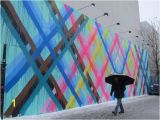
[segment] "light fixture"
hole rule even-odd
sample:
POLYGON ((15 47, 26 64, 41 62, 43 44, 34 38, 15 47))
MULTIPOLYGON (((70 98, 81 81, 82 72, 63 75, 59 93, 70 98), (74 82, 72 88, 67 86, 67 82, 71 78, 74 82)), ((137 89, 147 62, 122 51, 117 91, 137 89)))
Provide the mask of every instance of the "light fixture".
POLYGON ((116 25, 120 25, 120 23, 118 22, 113 24, 112 24, 108 26, 105 27, 111 27, 116 25))
POLYGON ((90 7, 96 7, 95 3, 91 3, 90 5, 87 5, 76 10, 80 10, 90 7))
POLYGON ((131 33, 131 31, 127 31, 130 33, 131 33))
POLYGON ((118 22, 115 24, 120 25, 120 23, 118 22))
POLYGON ((117 32, 120 33, 132 33, 132 31, 130 29, 129 31, 117 32))
POLYGON ((108 13, 104 13, 104 16, 109 16, 108 13))
POLYGON ((138 38, 140 36, 131 36, 129 37, 125 37, 128 38, 136 38, 134 37, 138 38))
POLYGON ((99 16, 94 18, 96 20, 104 16, 109 16, 109 14, 105 12, 105 13, 99 16))
POLYGON ((91 3, 91 7, 95 7, 95 3, 91 3))

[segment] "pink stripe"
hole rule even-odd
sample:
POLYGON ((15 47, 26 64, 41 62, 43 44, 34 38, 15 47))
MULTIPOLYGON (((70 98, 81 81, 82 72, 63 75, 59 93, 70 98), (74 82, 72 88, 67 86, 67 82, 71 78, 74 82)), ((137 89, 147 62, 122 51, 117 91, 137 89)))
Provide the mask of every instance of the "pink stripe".
MULTIPOLYGON (((105 90, 104 90, 104 86, 102 85, 103 83, 102 83, 102 79, 106 69, 106 68, 108 64, 108 58, 106 64, 103 69, 105 69, 102 71, 102 75, 99 78, 95 67, 94 67, 94 64, 92 62, 88 53, 87 53, 87 58, 88 58, 90 65, 96 77, 96 78, 97 79, 98 85, 96 84, 96 90, 99 87, 99 85, 101 85, 101 89, 102 89, 104 95, 104 94, 107 101, 109 98, 108 94, 106 94, 105 90), (103 87, 102 86, 103 86, 103 87)), ((83 40, 79 39, 82 46, 84 50, 84 44, 83 44, 83 40)), ((82 37, 81 37, 82 38, 82 37)))
POLYGON ((42 108, 41 111, 43 113, 47 112, 47 107, 49 103, 50 99, 51 98, 49 98, 42 108))
MULTIPOLYGON (((81 34, 79 36, 78 34, 78 39, 79 39, 81 46, 82 44, 83 50, 86 50, 82 53, 81 58, 80 60, 82 60, 88 49, 95 38, 95 36, 91 38, 88 45, 86 46, 84 46, 81 34)), ((99 80, 102 79, 102 77, 99 79, 97 73, 96 69, 91 61, 88 53, 87 52, 87 57, 91 66, 98 81, 102 81, 103 80, 99 80)), ((106 93, 104 89, 104 86, 103 85, 101 86, 104 96, 105 94, 106 99, 108 99, 108 95, 107 97, 106 93), (103 87, 102 88, 102 86, 103 86, 103 87)), ((70 17, 73 19, 71 21, 74 21, 73 17, 70 17)), ((93 35, 96 35, 97 31, 96 29, 96 33, 93 35)), ((73 23, 74 22, 72 22, 72 23, 73 23)), ((101 84, 102 84, 102 83, 101 82, 101 84)), ((96 89, 97 89, 97 88, 96 87, 96 89)))
MULTIPOLYGON (((134 75, 133 76, 137 75, 136 74, 136 70, 138 70, 138 61, 135 57, 133 53, 133 50, 131 48, 131 53, 133 57, 135 62, 134 67, 134 74, 133 72, 134 75)), ((138 94, 138 92, 136 88, 135 83, 133 86, 136 91, 136 94, 138 94)), ((132 85, 129 90, 129 94, 130 96, 132 89, 132 85)))

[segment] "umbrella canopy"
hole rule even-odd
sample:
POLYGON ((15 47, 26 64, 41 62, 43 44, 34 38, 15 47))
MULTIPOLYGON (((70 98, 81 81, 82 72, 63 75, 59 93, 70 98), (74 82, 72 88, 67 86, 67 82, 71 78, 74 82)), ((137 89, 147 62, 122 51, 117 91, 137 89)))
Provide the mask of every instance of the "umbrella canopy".
POLYGON ((105 82, 111 84, 111 85, 115 84, 115 83, 117 79, 119 83, 123 85, 129 85, 134 83, 134 79, 126 75, 122 74, 113 74, 107 77, 105 77, 105 82))

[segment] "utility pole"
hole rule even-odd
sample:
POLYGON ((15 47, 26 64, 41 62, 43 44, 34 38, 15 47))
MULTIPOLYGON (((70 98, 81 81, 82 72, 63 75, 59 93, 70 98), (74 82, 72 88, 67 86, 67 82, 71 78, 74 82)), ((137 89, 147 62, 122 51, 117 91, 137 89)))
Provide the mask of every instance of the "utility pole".
POLYGON ((4 44, 3 47, 3 56, 1 66, 1 119, 3 120, 3 115, 4 101, 4 93, 5 79, 6 65, 6 44, 4 44))

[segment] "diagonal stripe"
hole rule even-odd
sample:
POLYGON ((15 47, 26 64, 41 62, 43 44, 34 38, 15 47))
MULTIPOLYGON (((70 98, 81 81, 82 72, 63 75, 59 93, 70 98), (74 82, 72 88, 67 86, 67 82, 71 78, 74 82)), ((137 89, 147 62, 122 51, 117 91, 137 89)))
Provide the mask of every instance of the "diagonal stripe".
POLYGON ((110 54, 112 54, 117 42, 118 42, 118 35, 116 34, 113 42, 112 43, 110 50, 110 54))
MULTIPOLYGON (((69 80, 63 69, 63 68, 58 61, 57 65, 59 69, 63 76, 66 83, 70 89, 75 98, 80 106, 82 105, 82 103, 74 89, 69 80)), ((53 16, 53 18, 55 21, 58 27, 58 32, 59 30, 61 34, 63 34, 59 23, 55 16, 53 16)), ((55 59, 56 57, 54 51, 52 51, 52 49, 48 43, 47 44, 47 45, 51 53, 52 58, 55 59)), ((64 39, 65 35, 62 35, 64 40, 65 40, 65 37, 64 39)))
MULTIPOLYGON (((91 60, 89 55, 87 51, 87 55, 86 53, 87 58, 89 61, 89 63, 96 77, 97 83, 99 84, 96 85, 96 89, 98 89, 98 87, 101 83, 102 85, 102 79, 104 75, 107 65, 108 67, 108 61, 109 63, 108 58, 106 64, 105 63, 104 67, 101 72, 102 72, 102 75, 99 77, 97 73, 97 71, 94 65, 91 60)), ((107 101, 109 97, 106 93, 104 89, 104 87, 105 86, 101 85, 103 93, 107 101)), ((82 40, 82 36, 80 36, 79 39, 82 46, 85 51, 85 47, 83 43, 84 40, 82 40)), ((99 50, 100 52, 100 49, 99 50)), ((81 57, 81 59, 82 59, 82 58, 81 57)))
POLYGON ((15 38, 17 42, 20 46, 22 51, 23 51, 24 54, 27 58, 33 69, 37 75, 40 81, 42 77, 43 77, 36 65, 33 61, 31 57, 26 49, 26 48, 21 40, 20 36, 19 35, 13 27, 10 22, 9 19, 3 10, 2 8, 3 13, 2 11, 2 13, 6 23, 7 27, 11 29, 9 30, 11 30, 13 35, 15 38))
MULTIPOLYGON (((94 73, 96 76, 98 83, 98 87, 100 82, 102 89, 103 93, 108 101, 109 96, 106 94, 106 93, 104 89, 104 86, 102 84, 102 79, 106 69, 108 65, 108 61, 107 60, 105 67, 104 65, 104 69, 102 69, 102 74, 99 78, 98 76, 95 68, 93 64, 90 59, 89 54, 87 54, 87 57, 92 68, 94 72, 94 73)), ((79 35, 79 39, 82 46, 85 51, 85 47, 83 43, 83 41, 82 39, 81 41, 82 37, 83 36, 79 35)), ((81 60, 83 59, 82 57, 81 60)), ((86 49, 86 51, 87 51, 87 50, 86 49)), ((100 51, 100 53, 101 53, 101 52, 100 51)), ((96 87, 96 89, 97 89, 97 88, 96 87)))
POLYGON ((26 49, 26 48, 21 40, 21 39, 15 28, 12 26, 12 24, 4 10, 2 8, 2 15, 4 18, 7 26, 10 30, 13 35, 16 39, 16 40, 24 54, 27 58, 32 67, 35 72, 35 74, 36 72, 40 80, 42 77, 42 76, 39 70, 34 62, 33 63, 32 57, 31 57, 26 49))
MULTIPOLYGON (((3 16, 5 19, 6 24, 10 29, 12 32, 12 33, 16 40, 19 45, 20 45, 21 49, 26 57, 27 57, 29 61, 33 68, 33 69, 37 75, 40 81, 42 77, 43 77, 39 70, 33 61, 31 57, 25 47, 22 41, 21 40, 20 36, 19 35, 13 27, 10 22, 9 19, 3 10, 2 9, 3 13, 2 11, 3 16)), ((62 106, 58 103, 57 102, 57 101, 53 101, 59 106, 57 107, 62 106)), ((51 97, 53 98, 55 97, 51 97)), ((54 100, 56 99, 52 99, 54 100)))
MULTIPOLYGON (((97 34, 95 33, 96 31, 93 34, 91 37, 88 43, 85 47, 83 43, 83 40, 81 40, 82 38, 81 34, 78 36, 78 38, 80 41, 81 44, 82 44, 83 47, 83 50, 82 52, 81 55, 80 55, 81 57, 79 59, 80 62, 79 63, 80 64, 82 62, 82 60, 85 54, 87 54, 88 55, 87 51, 88 51, 89 46, 91 46, 91 45, 96 36, 95 36, 97 34)), ((71 22, 72 22, 72 25, 74 23, 75 20, 74 19, 73 15, 71 15, 71 22)), ((86 75, 86 72, 85 75, 86 75)), ((75 68, 75 67, 74 67, 75 68)), ((76 69, 75 70, 76 70, 76 69)))
MULTIPOLYGON (((48 42, 49 41, 43 32, 34 14, 32 10, 30 9, 29 4, 26 3, 28 2, 24 2, 26 8, 31 17, 39 32, 43 39, 44 41, 45 39, 45 44, 46 44, 51 54, 53 61, 54 59, 55 58, 56 58, 55 54, 48 42)), ((70 83, 64 71, 63 70, 62 66, 58 63, 57 64, 59 69, 65 79, 65 81, 70 89, 71 89, 71 91, 77 100, 78 104, 81 105, 82 104, 78 96, 74 90, 74 89, 70 83)), ((72 9, 67 13, 70 14, 71 14, 73 10, 72 9)), ((56 19, 54 16, 54 21, 56 19)), ((61 27, 56 26, 59 28, 61 27)))
MULTIPOLYGON (((82 77, 85 83, 88 90, 91 94, 91 95, 93 98, 96 103, 96 99, 88 84, 88 83, 84 75, 82 70, 77 62, 77 61, 72 50, 71 49, 70 47, 69 50, 75 62, 82 77)), ((66 38, 60 26, 60 24, 59 24, 60 30, 60 32, 64 39, 66 44, 68 43, 66 38)), ((56 23, 60 23, 58 21, 55 17, 55 19, 56 23)), ((88 19, 88 18, 87 17, 87 19, 88 19)))
MULTIPOLYGON (((135 48, 137 55, 138 58, 140 63, 139 64, 138 72, 139 71, 138 73, 140 74, 140 69, 142 69, 141 63, 141 59, 140 55, 143 56, 143 50, 141 54, 140 52, 141 51, 136 49, 138 48, 135 48), (140 54, 139 55, 139 53, 140 53, 140 54)), ((131 92, 131 86, 129 89, 129 95, 131 92)), ((135 86, 135 83, 134 86, 133 84, 134 88, 136 91, 137 93, 137 90, 135 86)), ((136 87, 137 85, 137 80, 136 82, 136 87)), ((144 76, 143 70, 142 73, 144 76)), ((137 76, 139 76, 138 74, 137 76)), ((139 81, 141 81, 140 79, 139 81)), ((139 84, 138 83, 138 85, 139 85, 139 84)))
POLYGON ((111 63, 113 69, 115 72, 115 69, 112 61, 107 47, 105 44, 105 43, 100 30, 100 27, 99 27, 97 22, 95 22, 97 30, 98 30, 99 35, 101 39, 105 49, 109 58, 109 60, 111 63))
MULTIPOLYGON (((69 30, 69 33, 71 33, 71 31, 73 27, 75 28, 76 26, 78 26, 77 24, 79 24, 81 18, 83 18, 80 16, 79 19, 76 21, 76 23, 73 25, 73 27, 69 30)), ((61 90, 63 94, 66 88, 66 84, 64 84, 62 85, 62 84, 60 85, 61 86, 61 90)), ((58 98, 61 98, 61 95, 58 95, 58 98)), ((61 80, 62 78, 60 78, 60 81, 63 81, 61 80)), ((69 101, 68 105, 71 102, 69 101)), ((76 89, 76 92, 77 92, 77 89, 76 89)), ((75 103, 75 102, 72 102, 72 103, 75 103)), ((72 97, 73 99, 74 97, 72 97)), ((57 12, 58 12, 58 9, 57 12)), ((74 44, 71 44, 74 45, 74 44)), ((67 109, 67 106, 66 106, 67 109)), ((72 105, 73 106, 73 104, 72 105)), ((55 10, 56 11, 56 10, 55 10)), ((76 88, 77 88, 77 87, 76 88)), ((74 100, 75 100, 75 99, 74 100)))
MULTIPOLYGON (((24 6, 28 9, 27 10, 31 16, 33 20, 33 21, 35 24, 39 32, 42 36, 43 39, 47 41, 45 38, 46 38, 45 34, 43 32, 40 27, 40 26, 37 21, 35 17, 36 16, 34 16, 32 11, 27 3, 28 2, 24 2, 24 6), (41 32, 42 32, 43 33, 41 33, 41 32)), ((75 93, 73 90, 74 89, 70 90, 73 91, 75 93)), ((50 51, 51 53, 52 55, 52 52, 50 51)), ((51 50, 52 49, 48 49, 50 50, 51 50)), ((47 91, 49 91, 48 89, 47 91)), ((50 93, 50 95, 51 95, 51 94, 50 93)), ((53 94, 52 95, 53 97, 53 94)), ((60 107, 60 109, 61 109, 61 108, 60 107)))
MULTIPOLYGON (((12 78, 10 82, 7 84, 6 83, 5 90, 7 92, 18 82, 19 78, 22 78, 20 77, 24 74, 19 74, 21 71, 21 73, 25 73, 29 66, 28 65, 27 67, 25 62, 25 66, 20 69, 15 76, 17 77, 12 78)), ((45 45, 44 42, 46 41, 43 41, 39 46, 34 53, 33 52, 32 58, 35 60, 39 54, 43 49, 45 45)), ((50 40, 56 33, 57 31, 57 27, 55 27, 47 37, 46 39, 50 40)), ((71 11, 67 13, 64 17, 61 22, 61 23, 63 26, 65 22, 68 17, 71 13, 71 11)), ((37 23, 38 27, 39 29, 40 27, 39 23, 38 25, 37 23)), ((36 19, 35 17, 34 19, 36 19)))
POLYGON ((127 51, 126 56, 123 63, 122 73, 124 73, 125 64, 127 63, 127 57, 128 59, 129 52, 131 48, 131 44, 130 43, 127 51))
MULTIPOLYGON (((59 61, 59 58, 60 60, 63 55, 64 55, 68 48, 73 42, 81 30, 86 24, 88 20, 87 18, 82 24, 80 27, 75 33, 68 44, 67 44, 61 53, 54 61, 54 62, 50 67, 48 71, 38 85, 35 89, 34 91, 35 93, 39 91, 41 86, 43 85, 50 75, 50 74, 56 65, 59 61)), ((32 94, 27 101, 23 106, 22 111, 21 109, 21 113, 23 116, 25 112, 28 106, 29 106, 35 95, 35 94, 32 93, 32 94)))

